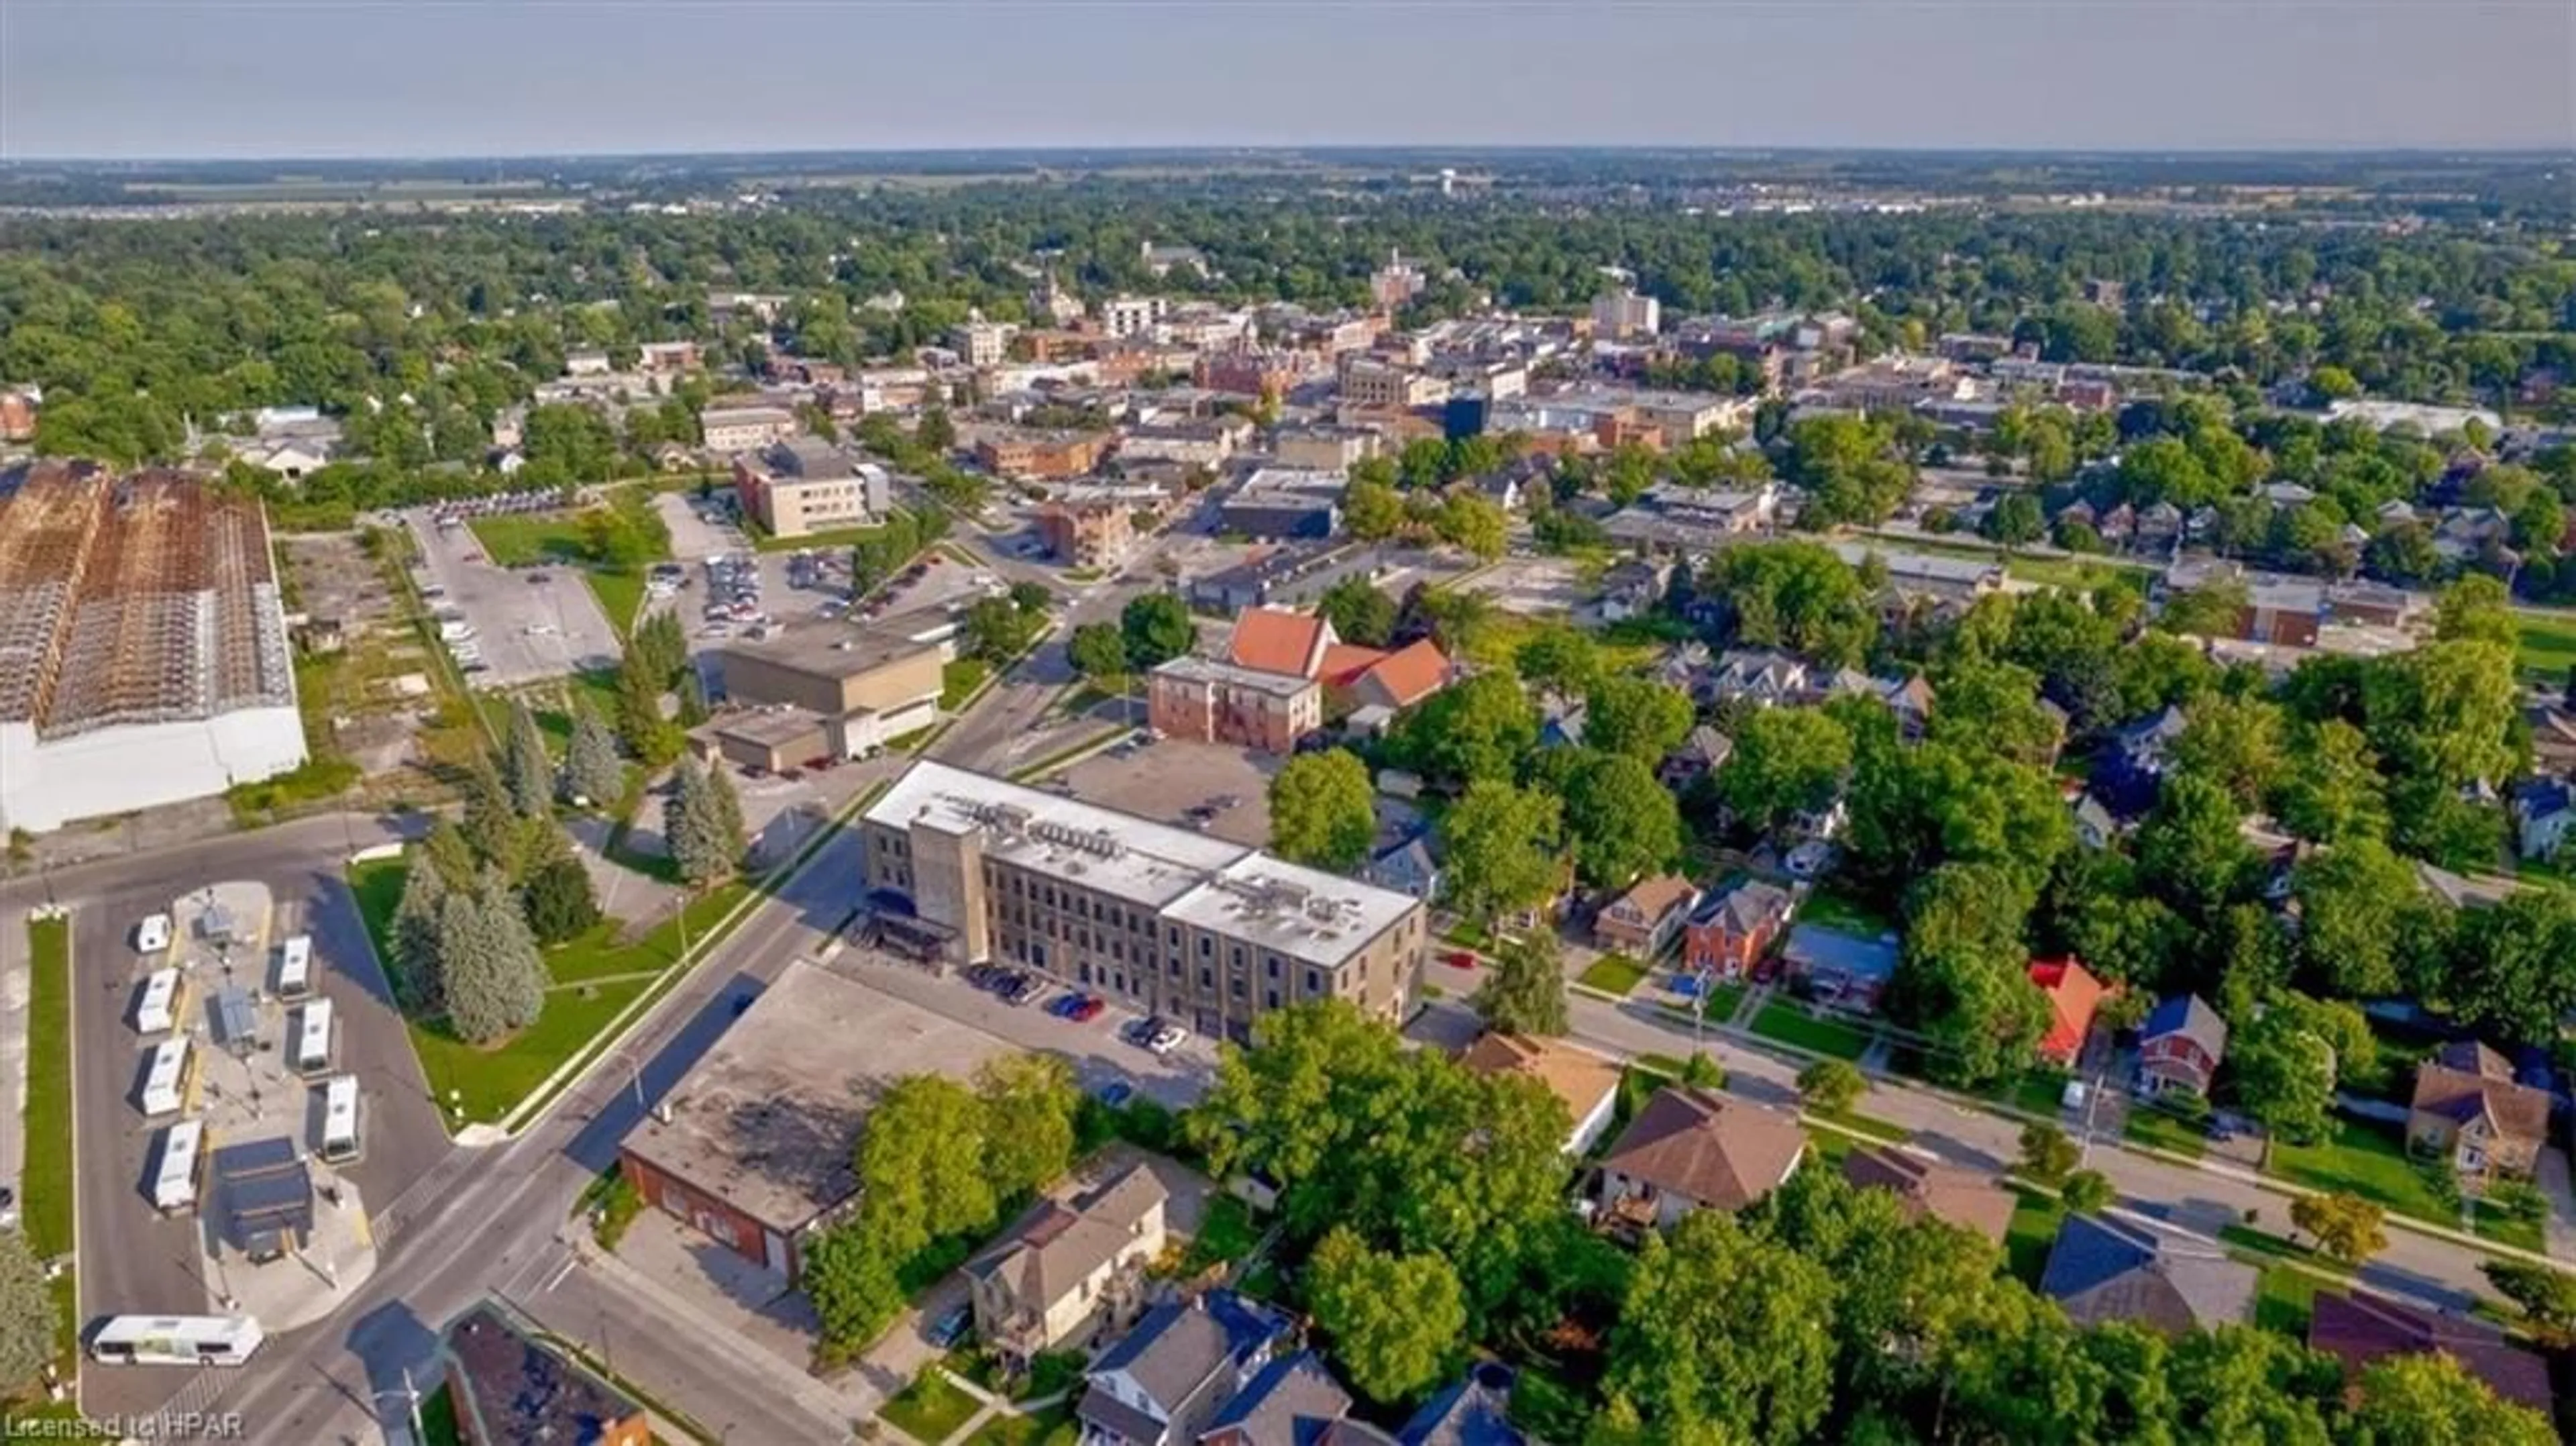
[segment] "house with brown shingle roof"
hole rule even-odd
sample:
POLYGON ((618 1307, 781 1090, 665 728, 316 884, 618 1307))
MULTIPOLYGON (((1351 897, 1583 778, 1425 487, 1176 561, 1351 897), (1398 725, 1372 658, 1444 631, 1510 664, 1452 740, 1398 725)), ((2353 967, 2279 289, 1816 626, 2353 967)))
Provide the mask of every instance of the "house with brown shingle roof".
POLYGON ((1142 1304, 1144 1270, 1162 1253, 1167 1241, 1165 1211, 1169 1193, 1150 1169, 1137 1163, 1083 1199, 1040 1201, 996 1243, 968 1262, 965 1269, 979 1338, 1011 1360, 1024 1362, 1039 1354, 1083 1341, 1103 1325, 1142 1304))
POLYGON ((1908 1220, 1929 1215, 1976 1232, 2001 1245, 2015 1209, 2015 1197, 1987 1174, 1926 1159, 1892 1144, 1853 1149, 1844 1159, 1844 1177, 1857 1187, 1887 1189, 1898 1196, 1908 1220))
POLYGON ((1594 935, 1605 947, 1627 951, 1646 959, 1655 958, 1680 930, 1700 896, 1699 888, 1685 877, 1658 874, 1641 881, 1602 909, 1594 920, 1594 935))
POLYGON ((1473 1072, 1486 1075, 1514 1075, 1539 1081, 1566 1106, 1572 1125, 1565 1151, 1578 1156, 1587 1151, 1607 1126, 1615 1112, 1621 1074, 1617 1067, 1590 1052, 1561 1042, 1488 1031, 1459 1054, 1460 1063, 1473 1072))
POLYGON ((1694 1209, 1740 1210, 1758 1201, 1787 1180, 1799 1165, 1807 1140, 1795 1117, 1780 1110, 1696 1088, 1669 1085, 1652 1096, 1608 1152, 1601 1164, 1601 1197, 1607 1217, 1631 1225, 1669 1227, 1694 1209))
POLYGON ((2529 1177, 2546 1136, 2551 1103, 2546 1092, 2516 1082, 2509 1064, 2498 1052, 2473 1041, 2456 1041, 2420 1065, 2409 1114, 2407 1137, 2412 1152, 2449 1159, 2464 1187, 2474 1191, 2496 1179, 2529 1177))
POLYGON ((2554 1406, 2548 1361, 2540 1354, 2512 1343, 2499 1328, 2473 1318, 2423 1311, 2374 1294, 2358 1290, 2320 1290, 2313 1298, 2308 1343, 2311 1349, 2336 1358, 2343 1366, 2349 1386, 2371 1365, 2395 1356, 2438 1353, 2451 1356, 2470 1374, 2485 1382, 2499 1399, 2549 1414, 2554 1406))

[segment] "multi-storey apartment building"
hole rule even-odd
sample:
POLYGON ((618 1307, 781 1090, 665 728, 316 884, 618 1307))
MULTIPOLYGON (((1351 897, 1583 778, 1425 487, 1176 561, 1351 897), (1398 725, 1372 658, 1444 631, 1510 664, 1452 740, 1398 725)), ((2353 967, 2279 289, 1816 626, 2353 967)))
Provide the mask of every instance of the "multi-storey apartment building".
POLYGON ((919 762, 862 815, 863 882, 881 904, 880 927, 887 942, 958 963, 1003 962, 1032 968, 1211 1036, 1243 1039, 1262 1012, 1320 998, 1341 997, 1382 1018, 1408 1013, 1428 935, 1426 906, 1403 894, 1287 862, 1220 839, 934 762, 919 762))

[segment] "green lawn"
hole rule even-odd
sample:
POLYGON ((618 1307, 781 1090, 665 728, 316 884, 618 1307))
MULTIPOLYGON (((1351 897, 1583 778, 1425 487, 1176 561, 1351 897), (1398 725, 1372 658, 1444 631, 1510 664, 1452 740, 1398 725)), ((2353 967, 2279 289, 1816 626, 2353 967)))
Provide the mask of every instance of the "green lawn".
POLYGON ((1830 888, 1819 888, 1799 907, 1799 922, 1833 929, 1867 939, 1874 939, 1895 929, 1895 923, 1887 913, 1868 902, 1830 888))
POLYGON ((2249 1225, 2232 1224, 2221 1227, 2217 1234, 2221 1243, 2239 1258, 2255 1264, 2287 1263, 2325 1272, 2339 1278, 2349 1277, 2353 1272, 2352 1267, 2317 1252, 2310 1247, 2249 1225))
POLYGON ((1625 997, 1647 978, 1648 966, 1642 961, 1622 954, 1611 954, 1603 956, 1580 974, 1580 983, 1605 993, 1625 997))
POLYGON ((2482 1204, 2473 1207, 2473 1223, 2476 1234, 2483 1238, 2537 1253, 2546 1250, 2543 1229, 2540 1221, 2524 1219, 2482 1204))
POLYGON ((763 552, 786 552, 802 550, 846 550, 882 530, 875 524, 816 531, 793 537, 782 538, 771 534, 746 515, 743 528, 745 535, 751 539, 756 550, 763 552))
MULTIPOLYGON (((1699 1017, 1706 1021, 1722 1023, 1732 1018, 1747 992, 1747 986, 1740 983, 1719 983, 1707 990, 1704 1008, 1699 1017)), ((1692 1018, 1695 1006, 1685 998, 1681 1001, 1663 1001, 1661 1006, 1686 1021, 1692 1018)))
POLYGON ((535 514, 517 514, 475 518, 466 523, 494 566, 519 567, 553 563, 580 565, 588 562, 589 546, 579 513, 569 512, 535 514))
POLYGON ((2015 1209, 2008 1226, 2005 1244, 2011 1274, 2036 1290, 2065 1212, 2057 1200, 2038 1191, 2015 1184, 2008 1186, 2016 1196, 2015 1209))
POLYGON ((2206 1147, 2206 1133, 2198 1123, 2178 1118, 2141 1102, 2132 1107, 2127 1118, 2124 1134, 2129 1141, 2165 1150, 2192 1159, 2202 1158, 2206 1147))
POLYGON ((27 1095, 23 1115, 26 1137, 24 1176, 20 1185, 22 1226, 28 1245, 40 1261, 73 1252, 75 1246, 74 1175, 70 1025, 71 989, 69 919, 32 920, 28 926, 31 969, 28 1021, 27 1095))
POLYGON ((586 580, 612 627, 621 635, 631 632, 640 614, 646 592, 647 576, 644 568, 597 568, 584 569, 586 580))
POLYGON ((926 1368, 911 1384, 885 1404, 880 1413, 883 1418, 927 1446, 934 1446, 956 1432, 976 1412, 978 1402, 933 1366, 926 1368))
POLYGON ((2442 1224, 2456 1225, 2459 1213, 2444 1203, 2417 1171, 2398 1134, 2360 1121, 2338 1119, 2336 1137, 2314 1146, 2275 1143, 2269 1168, 2274 1175, 2317 1189, 2350 1192, 2379 1203, 2391 1211, 2442 1224))
POLYGON ((1891 1122, 1855 1110, 1835 1111, 1808 1110, 1809 1116, 1853 1133, 1884 1143, 1901 1143, 1912 1137, 1912 1132, 1891 1122))
POLYGON ((2576 613, 2544 613, 2528 609, 2518 609, 2516 614, 2520 632, 2517 663, 2526 675, 2551 683, 2564 682, 2572 665, 2576 665, 2576 613))
MULTIPOLYGON (((537 1023, 497 1046, 475 1046, 454 1037, 440 1020, 406 1021, 427 1080, 451 1123, 490 1122, 504 1117, 602 1032, 632 1000, 661 981, 652 977, 619 977, 665 973, 680 957, 681 922, 677 914, 638 939, 618 944, 614 921, 546 953, 546 964, 556 984, 537 1023), (462 1114, 450 1110, 450 1092, 455 1091, 462 1114)), ((394 858, 355 864, 347 871, 352 892, 380 960, 390 958, 390 927, 403 891, 409 862, 394 858)), ((750 884, 737 882, 708 892, 686 905, 690 943, 697 943, 750 892, 750 884)))
POLYGON ((2061 1112, 2067 1076, 2062 1072, 2051 1070, 2035 1070, 2023 1076, 2013 1084, 2008 1097, 2012 1104, 2025 1111, 2045 1117, 2054 1117, 2061 1112))
POLYGON ((966 657, 944 663, 942 672, 943 686, 939 707, 944 712, 953 713, 961 709, 966 701, 990 674, 990 665, 978 658, 966 657))
POLYGON ((1866 1032, 1838 1021, 1814 1018, 1797 1004, 1784 1000, 1773 1000, 1761 1009, 1751 1024, 1757 1035, 1826 1055, 1846 1059, 1858 1059, 1866 1050, 1871 1038, 1866 1032))
POLYGON ((1816 1158, 1810 1167, 1822 1167, 1839 1173, 1846 1157, 1858 1146, 1858 1142, 1838 1131, 1811 1128, 1806 1131, 1810 1149, 1816 1158))
POLYGON ((1191 1276, 1218 1264, 1233 1264, 1250 1254, 1261 1233, 1248 1205, 1238 1197, 1220 1193, 1209 1198, 1199 1232, 1190 1242, 1181 1267, 1182 1276, 1191 1276))
POLYGON ((419 1407, 424 1439, 421 1446, 462 1446, 463 1437, 459 1427, 455 1403, 448 1387, 442 1385, 435 1391, 421 1399, 419 1407))
POLYGON ((967 1440, 969 1446, 1073 1446, 1080 1434, 1071 1417, 1071 1405, 1060 1402, 1042 1411, 1028 1416, 996 1416, 977 1429, 967 1440))
POLYGON ((2261 1268, 2255 1305, 2255 1324, 2260 1328, 2302 1339, 2307 1335, 2312 1313, 2313 1296, 2328 1283, 2305 1271, 2281 1265, 2271 1265, 2261 1268))

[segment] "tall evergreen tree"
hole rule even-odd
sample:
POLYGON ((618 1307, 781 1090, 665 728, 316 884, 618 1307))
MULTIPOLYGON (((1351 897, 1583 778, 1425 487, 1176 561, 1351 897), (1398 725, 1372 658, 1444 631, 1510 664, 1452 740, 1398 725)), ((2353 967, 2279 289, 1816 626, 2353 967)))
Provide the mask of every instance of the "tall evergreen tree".
POLYGON ((532 819, 548 813, 553 769, 542 734, 533 713, 524 699, 513 699, 500 766, 500 777, 512 806, 520 816, 532 819))
POLYGON ((533 1022, 542 1010, 545 978, 535 943, 513 897, 498 888, 488 887, 473 892, 457 891, 449 895, 440 908, 439 951, 447 1018, 456 1035, 470 1043, 487 1043, 533 1022))
POLYGON ((567 801, 578 798, 603 806, 614 802, 624 789, 624 769, 613 734, 586 698, 575 698, 572 729, 558 783, 560 793, 567 801))
POLYGON ((693 759, 683 757, 674 771, 674 784, 663 806, 664 836, 668 852, 689 884, 702 885, 722 876, 733 866, 735 851, 727 847, 723 831, 723 817, 706 774, 693 759))
POLYGON ((719 760, 708 769, 708 797, 711 806, 714 835, 723 848, 728 868, 737 865, 747 849, 746 824, 738 791, 719 760))
POLYGON ((506 874, 514 872, 518 861, 518 821, 508 790, 490 759, 479 756, 469 768, 464 785, 464 807, 461 825, 462 834, 480 867, 495 868, 506 874))
POLYGON ((404 892, 391 924, 389 944, 392 957, 385 961, 396 994, 406 1008, 418 1013, 436 1013, 441 1006, 440 947, 443 903, 450 892, 438 869, 426 855, 414 858, 407 873, 404 892))

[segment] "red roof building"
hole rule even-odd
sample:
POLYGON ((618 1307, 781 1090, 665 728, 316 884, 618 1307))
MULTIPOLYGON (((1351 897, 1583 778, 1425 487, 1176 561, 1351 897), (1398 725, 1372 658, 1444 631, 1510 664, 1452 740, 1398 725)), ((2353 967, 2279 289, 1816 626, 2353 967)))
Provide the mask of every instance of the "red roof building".
POLYGON ((2031 981, 2049 999, 2051 1020, 2038 1045, 2039 1053, 2051 1062, 2070 1067, 2081 1054, 2101 1000, 2113 992, 2072 957, 2032 961, 2027 972, 2031 981))

